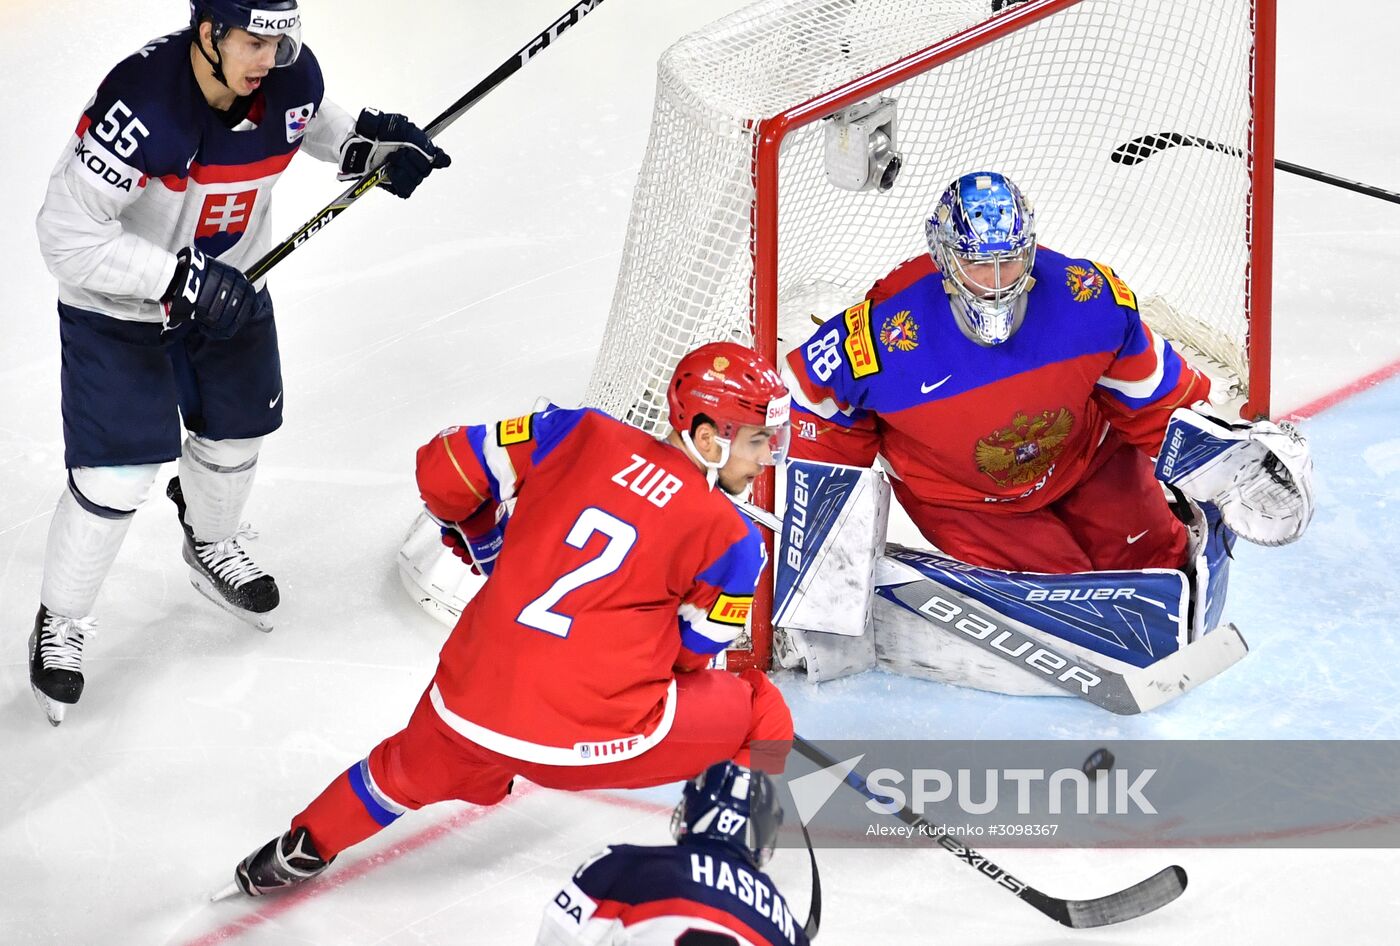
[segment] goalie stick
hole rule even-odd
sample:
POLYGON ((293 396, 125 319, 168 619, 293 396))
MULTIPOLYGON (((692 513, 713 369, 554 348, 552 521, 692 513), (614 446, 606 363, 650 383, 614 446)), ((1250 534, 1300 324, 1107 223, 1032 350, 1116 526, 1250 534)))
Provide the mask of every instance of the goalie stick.
MULTIPOLYGON (((1024 882, 903 805, 894 815, 922 835, 933 839, 937 844, 1045 915, 1067 927, 1082 929, 1111 925, 1133 919, 1154 911, 1174 901, 1186 890, 1188 877, 1183 867, 1173 865, 1125 889, 1090 900, 1067 900, 1049 895, 1024 882)), ((794 736, 794 746, 800 754, 825 769, 842 764, 802 736, 794 736)), ((868 799, 887 806, 890 800, 878 795, 870 789, 864 778, 853 769, 844 778, 846 784, 868 799)))
MULTIPOLYGON (((550 26, 534 38, 436 118, 425 130, 428 138, 433 139, 478 103, 484 97, 550 45, 564 32, 601 4, 604 0, 580 0, 550 26)), ((258 260, 245 274, 251 283, 267 275, 270 270, 351 206, 357 200, 385 180, 385 165, 381 164, 359 179, 290 236, 258 260)))
MULTIPOLYGON (((1175 147, 1197 147, 1238 157, 1244 156, 1241 149, 1218 142, 1177 132, 1164 132, 1140 136, 1117 146, 1109 157, 1113 162, 1127 166, 1134 166, 1162 151, 1175 147)), ((1351 180, 1293 163, 1276 159, 1274 163, 1277 169, 1328 184, 1391 202, 1400 203, 1400 193, 1351 180)))
MULTIPOLYGON (((1066 654, 1041 637, 1033 637, 1012 626, 1004 617, 972 598, 931 578, 920 576, 902 584, 885 586, 876 592, 927 619, 934 626, 978 646, 996 658, 1016 665, 1077 697, 1118 715, 1136 715, 1156 708, 1220 674, 1246 656, 1249 647, 1236 627, 1228 622, 1148 666, 1119 673, 1084 658, 1066 654)), ((756 523, 779 534, 783 523, 771 513, 736 498, 735 504, 756 523)))

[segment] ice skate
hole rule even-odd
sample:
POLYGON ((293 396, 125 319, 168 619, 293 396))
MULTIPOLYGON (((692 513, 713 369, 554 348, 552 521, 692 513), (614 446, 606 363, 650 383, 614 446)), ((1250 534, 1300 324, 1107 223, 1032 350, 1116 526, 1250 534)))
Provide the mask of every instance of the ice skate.
POLYGON ((227 538, 216 542, 200 542, 185 521, 185 502, 178 477, 173 477, 168 485, 167 496, 176 504, 185 538, 182 555, 190 568, 190 579, 193 586, 216 604, 262 631, 271 631, 273 627, 272 615, 280 601, 279 592, 274 578, 261 569, 241 545, 241 540, 256 536, 246 525, 227 538))
POLYGON ((303 827, 271 840, 243 859, 236 867, 234 883, 215 894, 212 898, 217 901, 240 891, 248 896, 258 896, 296 885, 322 872, 336 858, 322 859, 306 829, 303 827))
POLYGON ((81 669, 82 654, 85 641, 95 631, 95 623, 91 618, 75 619, 53 614, 41 603, 29 641, 30 671, 31 686, 37 700, 52 725, 57 726, 64 720, 67 708, 78 701, 84 688, 84 679, 81 669))

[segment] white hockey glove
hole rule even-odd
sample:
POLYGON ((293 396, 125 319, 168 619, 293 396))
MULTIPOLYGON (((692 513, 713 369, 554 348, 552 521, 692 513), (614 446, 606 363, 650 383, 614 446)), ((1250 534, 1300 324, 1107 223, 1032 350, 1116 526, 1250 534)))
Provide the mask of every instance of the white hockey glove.
POLYGON ((1312 462, 1307 440, 1290 422, 1276 423, 1265 420, 1249 424, 1232 424, 1216 416, 1205 403, 1173 411, 1156 464, 1156 476, 1196 501, 1214 503, 1226 525, 1243 538, 1258 545, 1279 546, 1298 540, 1307 528, 1314 511, 1312 462))

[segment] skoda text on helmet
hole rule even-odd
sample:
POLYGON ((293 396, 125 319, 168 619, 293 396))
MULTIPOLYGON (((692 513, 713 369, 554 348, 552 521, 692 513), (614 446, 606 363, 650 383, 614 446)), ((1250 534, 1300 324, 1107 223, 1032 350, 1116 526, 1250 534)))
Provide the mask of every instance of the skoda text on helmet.
POLYGON ((279 37, 274 65, 278 68, 288 66, 295 62, 301 50, 301 23, 298 0, 191 0, 191 24, 195 31, 195 41, 197 46, 199 24, 204 21, 211 22, 214 53, 213 58, 200 47, 201 52, 213 67, 215 77, 223 83, 222 58, 217 47, 231 29, 238 28, 255 35, 279 37))
POLYGON ((772 457, 758 461, 764 465, 773 465, 782 461, 788 444, 789 432, 790 395, 774 367, 762 356, 747 347, 731 342, 716 342, 701 346, 683 357, 678 364, 667 389, 670 424, 680 435, 687 448, 706 469, 712 486, 728 460, 733 439, 741 427, 767 428, 772 432, 768 445, 772 457), (714 424, 721 450, 718 462, 707 461, 697 450, 691 438, 692 430, 697 418, 703 418, 714 424))
POLYGON ((684 786, 681 800, 671 816, 671 834, 677 842, 705 840, 727 845, 756 868, 762 868, 772 856, 784 815, 773 781, 761 771, 751 771, 731 761, 715 763, 684 786))
POLYGON ((961 330, 970 340, 988 347, 1009 341, 1024 317, 1036 247, 1033 209, 1016 185, 1001 173, 981 171, 961 176, 943 191, 924 227, 930 252, 944 278, 944 287, 961 330))

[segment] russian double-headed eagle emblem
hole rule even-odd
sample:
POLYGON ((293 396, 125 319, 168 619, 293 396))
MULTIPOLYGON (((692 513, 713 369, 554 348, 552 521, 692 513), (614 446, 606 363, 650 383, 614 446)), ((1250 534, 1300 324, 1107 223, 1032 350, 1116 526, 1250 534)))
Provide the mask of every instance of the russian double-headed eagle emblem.
POLYGON ((975 447, 975 459, 979 470, 993 479, 999 486, 1014 487, 1035 481, 1051 467, 1060 454, 1073 428, 1074 418, 1068 409, 1062 408, 1056 412, 1048 409, 1033 419, 1019 411, 1010 425, 980 440, 975 447))
POLYGON ((1069 265, 1066 271, 1066 282, 1076 302, 1085 302, 1096 298, 1101 292, 1104 286, 1104 279, 1102 275, 1094 270, 1075 265, 1069 265))
POLYGON ((909 310, 902 310, 884 321, 879 337, 880 341, 889 352, 900 351, 911 351, 918 346, 918 326, 909 310))

